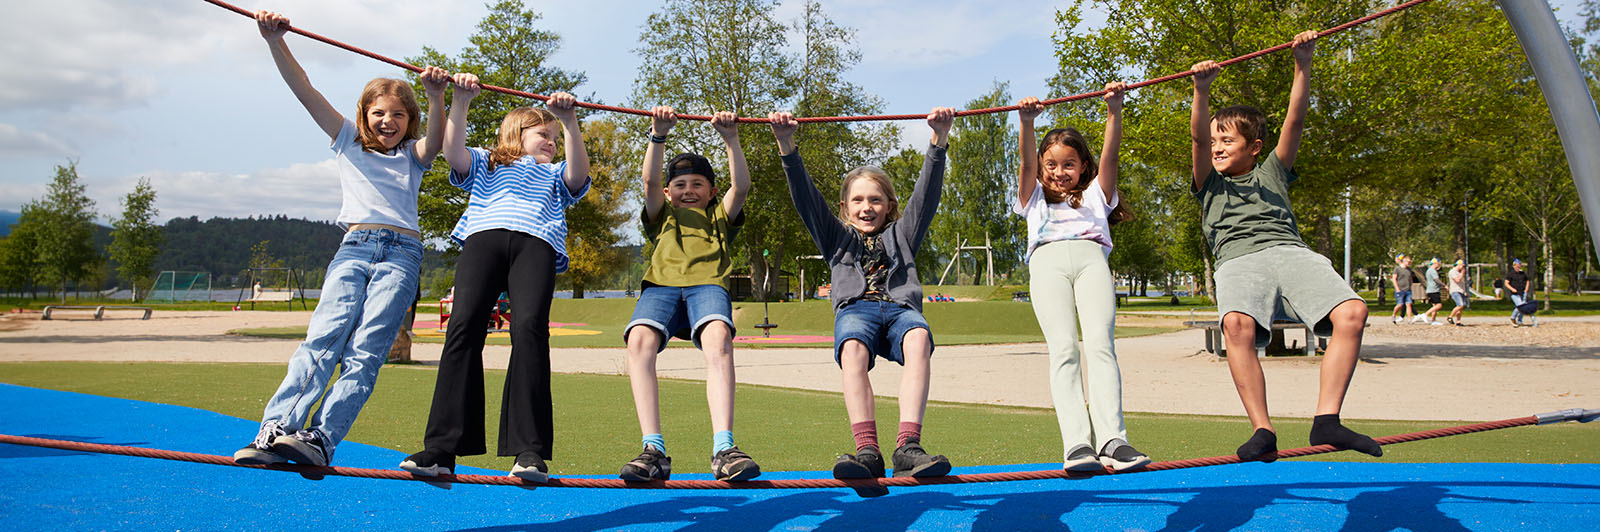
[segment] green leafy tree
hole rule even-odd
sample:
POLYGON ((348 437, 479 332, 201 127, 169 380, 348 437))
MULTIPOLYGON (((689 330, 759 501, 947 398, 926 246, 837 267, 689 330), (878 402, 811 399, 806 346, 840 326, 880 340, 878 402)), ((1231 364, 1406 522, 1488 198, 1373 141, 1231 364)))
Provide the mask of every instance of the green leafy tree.
POLYGON ((626 255, 617 245, 623 238, 620 228, 630 227, 629 221, 638 217, 626 207, 630 191, 637 186, 640 159, 638 135, 630 133, 624 122, 610 119, 589 120, 584 127, 585 145, 589 158, 592 182, 589 193, 566 213, 569 226, 568 245, 571 266, 561 280, 572 289, 574 298, 582 298, 585 290, 593 288, 625 267, 626 255))
MULTIPOLYGON (((1017 134, 1008 126, 1009 112, 957 117, 949 140, 948 167, 939 214, 932 223, 927 247, 932 247, 940 258, 955 257, 956 246, 982 246, 986 241, 993 247, 994 267, 999 272, 1009 272, 1020 262, 1025 245, 1023 219, 1011 213, 1015 196, 1018 162, 1017 134)), ((1008 83, 996 82, 990 92, 966 103, 967 108, 984 108, 1008 105, 1013 102, 1008 83)), ((980 284, 984 279, 976 271, 987 266, 981 255, 971 255, 978 258, 978 269, 973 269, 973 284, 980 284)), ((939 272, 928 272, 931 276, 922 280, 930 284, 937 282, 939 272)))
POLYGON ((163 239, 161 227, 153 222, 158 212, 154 205, 156 193, 147 178, 141 178, 135 188, 122 201, 124 209, 122 216, 114 222, 111 243, 108 250, 111 259, 116 262, 118 277, 129 282, 135 302, 139 300, 139 284, 151 280, 154 262, 161 250, 163 239))
POLYGON ((100 260, 93 242, 94 201, 87 197, 76 170, 75 162, 64 166, 57 166, 55 175, 48 187, 45 197, 38 205, 42 222, 36 235, 35 252, 47 278, 59 286, 62 303, 66 302, 67 283, 82 280, 95 271, 100 260))
POLYGON ((18 222, 12 226, 10 234, 0 242, 0 285, 12 290, 29 292, 31 297, 36 297, 41 265, 37 255, 38 235, 42 228, 44 212, 38 202, 30 202, 22 207, 18 222))

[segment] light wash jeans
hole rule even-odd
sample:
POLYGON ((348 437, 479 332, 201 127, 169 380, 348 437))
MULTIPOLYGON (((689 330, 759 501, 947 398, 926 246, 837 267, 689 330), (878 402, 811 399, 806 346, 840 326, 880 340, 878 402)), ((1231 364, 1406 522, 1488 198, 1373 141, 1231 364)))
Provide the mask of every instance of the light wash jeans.
POLYGON ((380 369, 399 332, 407 307, 415 301, 423 250, 420 240, 383 229, 353 231, 346 234, 328 268, 320 299, 309 324, 306 340, 299 345, 289 362, 286 377, 264 410, 263 423, 279 422, 288 433, 302 429, 321 433, 330 461, 333 450, 347 433, 373 389, 380 369), (331 389, 327 386, 336 366, 343 366, 331 389), (321 398, 320 411, 312 410, 321 398))
POLYGON ((1512 320, 1518 323, 1522 322, 1522 314, 1519 307, 1526 302, 1526 294, 1525 293, 1510 293, 1509 295, 1513 305, 1512 320))

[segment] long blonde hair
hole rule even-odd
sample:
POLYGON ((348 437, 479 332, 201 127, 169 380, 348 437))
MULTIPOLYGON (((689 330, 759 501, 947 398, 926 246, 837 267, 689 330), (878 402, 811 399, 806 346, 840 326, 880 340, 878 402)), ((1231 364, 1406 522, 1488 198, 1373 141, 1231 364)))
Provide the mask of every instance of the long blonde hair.
POLYGON ((490 155, 491 169, 496 166, 510 164, 525 155, 522 149, 522 134, 526 128, 556 123, 558 118, 546 109, 525 106, 516 108, 507 113, 499 128, 497 143, 490 155))
POLYGON ((390 96, 399 99, 408 114, 407 128, 401 142, 419 138, 421 115, 420 105, 410 84, 400 80, 387 78, 376 78, 367 83, 358 99, 357 140, 366 150, 377 152, 387 152, 389 148, 385 147, 368 123, 366 116, 371 105, 381 96, 390 96))
POLYGON ((852 183, 860 179, 867 179, 878 185, 889 201, 889 209, 885 216, 885 224, 898 220, 900 216, 900 211, 893 183, 885 171, 876 166, 863 165, 848 172, 843 178, 840 193, 840 206, 837 217, 848 225, 849 219, 845 206, 852 183))

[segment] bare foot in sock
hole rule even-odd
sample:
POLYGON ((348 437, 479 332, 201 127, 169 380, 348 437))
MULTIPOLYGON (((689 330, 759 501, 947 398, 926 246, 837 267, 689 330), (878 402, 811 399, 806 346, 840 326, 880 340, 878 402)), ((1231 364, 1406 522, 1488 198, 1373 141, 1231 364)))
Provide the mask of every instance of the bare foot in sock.
POLYGON ((1237 449, 1236 456, 1242 461, 1252 461, 1259 460, 1265 462, 1274 462, 1277 458, 1276 454, 1277 450, 1275 433, 1265 428, 1261 428, 1256 430, 1248 441, 1237 449))
POLYGON ((1310 443, 1314 445, 1321 445, 1326 444, 1341 449, 1353 450, 1376 457, 1383 456, 1382 447, 1369 437, 1351 430, 1341 425, 1338 414, 1326 414, 1315 416, 1309 439, 1310 443))

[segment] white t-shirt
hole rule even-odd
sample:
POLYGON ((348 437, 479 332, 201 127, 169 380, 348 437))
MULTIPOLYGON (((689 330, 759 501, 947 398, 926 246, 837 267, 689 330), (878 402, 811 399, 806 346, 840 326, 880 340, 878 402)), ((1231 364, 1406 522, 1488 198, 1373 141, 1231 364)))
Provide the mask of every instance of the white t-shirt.
POLYGON ((1109 213, 1117 204, 1119 199, 1116 195, 1107 199, 1096 178, 1083 192, 1079 208, 1071 208, 1067 202, 1046 203, 1042 185, 1036 185, 1026 204, 1015 205, 1013 211, 1027 220, 1028 246, 1025 259, 1030 258, 1033 251, 1043 244, 1063 240, 1090 240, 1100 244, 1107 257, 1113 248, 1107 217, 1109 213))
POLYGON ((347 118, 330 147, 336 155, 342 194, 342 206, 336 222, 342 228, 361 223, 385 224, 420 231, 418 220, 418 196, 423 175, 429 168, 417 160, 415 153, 416 139, 402 141, 389 153, 366 151, 357 139, 356 124, 347 118))

